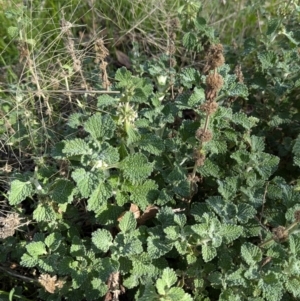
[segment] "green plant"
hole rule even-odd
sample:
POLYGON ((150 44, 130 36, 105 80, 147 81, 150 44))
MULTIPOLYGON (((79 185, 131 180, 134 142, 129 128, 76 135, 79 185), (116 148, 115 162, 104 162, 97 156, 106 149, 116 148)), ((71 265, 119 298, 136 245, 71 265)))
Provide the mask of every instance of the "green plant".
MULTIPOLYGON (((1 271, 10 276, 9 284, 12 288, 18 278, 29 284, 16 292, 16 298, 24 294, 27 299, 54 300, 121 300, 125 295, 128 300, 184 300, 259 301, 295 300, 300 297, 299 259, 300 253, 299 226, 300 216, 298 174, 300 150, 297 117, 297 64, 291 64, 299 59, 296 16, 286 21, 281 17, 271 21, 262 41, 246 40, 240 68, 233 69, 224 59, 233 54, 220 44, 212 29, 201 16, 201 11, 192 11, 183 24, 183 45, 189 57, 199 52, 205 54, 202 71, 191 67, 177 68, 174 51, 144 62, 137 60, 133 71, 121 67, 109 79, 105 60, 108 52, 101 40, 95 41, 96 69, 101 72, 95 85, 102 93, 91 106, 84 98, 77 98, 78 107, 67 114, 65 125, 58 117, 55 129, 57 136, 50 139, 52 145, 34 153, 30 162, 33 167, 15 172, 4 195, 8 203, 3 202, 0 220, 0 257, 1 271), (27 288, 40 286, 34 295, 30 295, 27 288), (247 106, 255 106, 254 113, 250 114, 247 106), (293 35, 289 29, 290 24, 294 24, 293 35), (275 128, 281 135, 273 137, 275 128), (284 123, 286 127, 276 128, 284 123)), ((84 67, 76 54, 68 21, 63 19, 63 42, 69 54, 68 73, 61 73, 67 84, 77 75, 87 84, 84 67)), ((8 100, 1 107, 11 125, 19 123, 11 102, 8 100)), ((21 135, 16 144, 19 149, 40 144, 21 135)), ((44 95, 39 95, 39 102, 46 101, 55 111, 56 105, 44 95)), ((37 74, 28 66, 29 77, 37 74)), ((34 82, 33 88, 39 89, 38 83, 34 82)), ((71 95, 65 97, 72 103, 71 95)))

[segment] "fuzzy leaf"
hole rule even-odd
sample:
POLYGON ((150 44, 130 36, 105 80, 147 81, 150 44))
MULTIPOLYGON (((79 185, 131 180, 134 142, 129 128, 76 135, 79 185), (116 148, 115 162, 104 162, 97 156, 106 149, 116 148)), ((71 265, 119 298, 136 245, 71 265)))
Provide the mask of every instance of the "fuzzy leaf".
POLYGON ((60 233, 59 232, 55 232, 50 234, 46 237, 45 242, 46 246, 53 252, 53 251, 57 250, 57 249, 60 245, 62 241, 62 237, 60 233))
POLYGON ((129 187, 128 190, 130 193, 130 200, 135 204, 141 208, 143 210, 145 210, 148 205, 153 203, 156 199, 158 195, 158 189, 157 191, 158 185, 152 180, 146 180, 143 184, 139 185, 136 184, 129 187))
POLYGON ((134 231, 136 229, 137 223, 132 212, 126 212, 122 218, 119 224, 119 226, 120 230, 124 233, 134 231))
POLYGON ((112 138, 114 133, 115 128, 115 124, 111 117, 108 115, 104 115, 104 116, 99 113, 97 113, 92 116, 85 122, 84 129, 96 140, 106 140, 112 138))
POLYGON ((200 81, 200 76, 199 71, 193 68, 184 68, 181 72, 179 76, 180 76, 180 78, 182 85, 189 89, 193 87, 194 86, 192 85, 197 86, 200 81))
POLYGON ((232 122, 236 124, 238 124, 242 126, 246 129, 249 130, 256 125, 256 124, 259 120, 257 118, 251 117, 247 117, 247 115, 243 113, 235 113, 232 117, 232 122))
POLYGON ((300 253, 300 238, 298 236, 294 235, 290 235, 289 238, 290 250, 293 255, 298 256, 300 253))
POLYGON ((55 210, 54 210, 52 205, 48 203, 39 203, 37 207, 33 212, 33 220, 34 218, 37 222, 41 222, 43 221, 47 222, 48 221, 52 221, 56 219, 56 215, 55 210))
POLYGON ((204 262, 208 262, 212 260, 212 259, 216 257, 217 253, 216 248, 211 246, 206 245, 202 245, 202 257, 204 261, 204 262))
POLYGON ((122 170, 125 177, 126 178, 130 180, 133 184, 140 183, 146 179, 151 173, 153 170, 153 163, 148 162, 147 157, 144 155, 140 153, 135 153, 137 154, 127 156, 121 163, 120 167, 122 170))
POLYGON ((125 88, 131 85, 133 81, 133 77, 131 72, 129 71, 124 67, 120 68, 119 68, 115 74, 115 80, 120 82, 117 85, 118 88, 125 88))
POLYGON ((112 253, 113 254, 118 257, 123 256, 127 256, 140 254, 144 251, 143 250, 142 242, 138 239, 127 234, 126 233, 126 237, 123 233, 119 233, 116 237, 113 245, 110 249, 112 253))
POLYGON ((63 153, 70 156, 77 155, 90 155, 92 154, 92 150, 89 146, 84 140, 77 138, 74 139, 65 141, 64 147, 62 150, 63 153))
POLYGON ((142 136, 140 142, 139 140, 139 145, 141 148, 142 149, 150 153, 155 155, 159 155, 163 152, 165 148, 163 140, 159 137, 152 134, 147 134, 142 136))
POLYGON ((86 252, 86 249, 82 241, 78 236, 74 236, 72 240, 72 244, 70 250, 70 254, 75 257, 80 257, 85 256, 86 252))
POLYGON ((101 209, 101 208, 109 198, 112 194, 112 190, 111 186, 107 183, 100 182, 97 186, 92 193, 90 198, 88 200, 88 204, 87 209, 90 211, 97 211, 101 209))
POLYGON ((170 268, 166 268, 165 270, 164 268, 161 278, 163 282, 164 282, 167 287, 168 288, 169 288, 175 284, 177 280, 177 277, 175 271, 170 268))
POLYGON ((65 179, 58 179, 51 188, 50 197, 57 203, 62 204, 67 203, 71 203, 73 200, 73 191, 74 187, 73 183, 65 179))
POLYGON ((293 298, 299 298, 300 296, 300 280, 295 278, 292 278, 285 282, 285 286, 288 291, 295 297, 293 298))
POLYGON ((99 229, 92 233, 92 241, 96 246, 99 249, 103 252, 107 252, 109 248, 112 244, 113 238, 110 232, 105 229, 99 229))
POLYGON ((99 274, 100 279, 104 282, 107 282, 108 279, 111 274, 119 272, 120 267, 120 263, 117 261, 107 257, 102 259, 101 258, 99 274))
POLYGON ((249 221, 248 220, 254 217, 256 213, 256 211, 254 207, 248 204, 239 204, 238 207, 237 217, 238 219, 241 223, 245 223, 249 221))
POLYGON ((262 251, 256 246, 250 243, 247 242, 243 244, 241 248, 241 255, 248 265, 253 265, 261 261, 262 259, 262 251))
POLYGON ((156 292, 154 285, 152 283, 148 282, 145 286, 142 293, 141 294, 138 298, 137 301, 154 301, 158 300, 159 296, 156 292))
POLYGON ((26 253, 22 255, 20 264, 25 267, 26 267, 30 268, 38 265, 38 259, 37 257, 33 257, 26 253))
POLYGON ((77 129, 78 127, 79 126, 83 124, 85 117, 82 113, 75 113, 71 114, 68 118, 68 120, 67 124, 72 128, 77 129))
POLYGON ((179 287, 173 287, 168 291, 167 296, 168 300, 175 301, 193 301, 192 297, 187 293, 185 293, 183 289, 179 287))
POLYGON ((148 253, 151 258, 158 258, 162 256, 171 250, 173 246, 173 243, 167 241, 158 236, 149 236, 147 240, 147 247, 148 253))
POLYGON ((117 104, 118 103, 118 99, 116 98, 114 98, 107 94, 106 94, 99 96, 97 99, 97 107, 100 108, 101 108, 117 104))
POLYGON ((97 184, 97 175, 94 173, 85 171, 83 168, 78 168, 72 173, 72 177, 77 184, 77 186, 82 196, 82 197, 86 198, 89 197, 93 190, 95 185, 96 182, 97 184))
POLYGON ((40 241, 38 242, 33 242, 29 243, 26 247, 27 252, 33 257, 38 257, 39 255, 43 255, 47 254, 46 247, 44 243, 40 241))
POLYGON ((8 198, 10 206, 11 205, 16 205, 20 203, 28 197, 32 195, 33 193, 33 189, 32 184, 28 181, 24 182, 19 180, 13 180, 11 184, 9 196, 8 198))
POLYGON ((219 233, 222 237, 225 243, 230 243, 238 238, 243 232, 243 227, 236 225, 227 224, 222 224, 221 228, 219 232, 219 233))

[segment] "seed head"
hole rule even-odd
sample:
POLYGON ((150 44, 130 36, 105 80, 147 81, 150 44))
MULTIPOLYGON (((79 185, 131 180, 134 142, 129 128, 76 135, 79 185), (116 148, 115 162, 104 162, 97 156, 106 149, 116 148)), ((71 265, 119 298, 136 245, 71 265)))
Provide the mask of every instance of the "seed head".
POLYGON ((289 233, 286 229, 286 228, 282 226, 278 226, 278 227, 273 229, 272 231, 274 235, 274 240, 280 242, 285 242, 288 237, 289 233))
POLYGON ((213 115, 211 114, 215 113, 218 108, 218 106, 217 102, 213 101, 208 101, 206 102, 200 106, 200 110, 201 110, 208 114, 209 115, 213 115))
POLYGON ((212 136, 212 132, 208 130, 205 131, 204 129, 200 128, 196 131, 196 138, 202 142, 207 142, 211 140, 213 135, 212 136))
POLYGON ((220 74, 216 73, 211 73, 206 77, 206 81, 207 89, 211 89, 216 91, 220 90, 224 83, 223 77, 220 74))

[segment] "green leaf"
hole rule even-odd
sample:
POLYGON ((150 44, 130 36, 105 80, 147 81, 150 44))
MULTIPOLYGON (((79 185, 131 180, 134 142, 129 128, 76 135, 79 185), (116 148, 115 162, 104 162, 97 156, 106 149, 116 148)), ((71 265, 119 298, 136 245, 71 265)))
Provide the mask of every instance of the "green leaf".
POLYGON ((193 49, 196 45, 198 42, 197 43, 197 38, 195 34, 191 32, 187 32, 189 33, 185 33, 183 37, 183 46, 189 50, 193 50, 193 49))
POLYGON ((289 280, 285 282, 285 286, 288 292, 289 292, 296 298, 300 297, 300 280, 295 278, 291 278, 293 279, 287 279, 289 280))
POLYGON ((98 229, 98 230, 92 233, 92 241, 96 246, 99 249, 104 253, 108 251, 110 246, 112 245, 113 238, 110 232, 105 229, 98 229))
POLYGON ((186 225, 187 219, 187 218, 185 214, 177 214, 175 215, 174 216, 174 222, 180 226, 181 228, 184 227, 185 223, 186 225))
POLYGON ((157 191, 158 185, 152 180, 146 180, 145 182, 139 185, 135 184, 130 186, 126 188, 130 194, 130 200, 138 206, 143 210, 145 210, 148 205, 154 203, 157 198, 159 192, 157 191))
POLYGON ((204 165, 200 167, 198 167, 197 171, 198 169, 199 173, 204 177, 207 177, 211 176, 215 178, 220 178, 222 175, 222 173, 218 165, 209 158, 208 157, 205 161, 204 165))
POLYGON ((168 288, 169 288, 175 284, 177 280, 177 277, 175 271, 170 268, 166 268, 165 270, 164 268, 161 278, 163 282, 164 282, 167 287, 168 288))
POLYGON ((127 256, 140 254, 143 252, 143 248, 142 243, 140 240, 133 236, 129 234, 130 235, 126 234, 120 233, 116 236, 113 246, 110 249, 112 254, 118 257, 123 256, 123 257, 127 256))
POLYGON ((73 193, 74 187, 73 183, 65 179, 58 179, 53 185, 51 188, 50 195, 53 200, 54 201, 60 204, 71 203, 73 200, 73 193))
POLYGON ((25 267, 32 268, 30 267, 34 267, 38 265, 38 259, 37 257, 33 257, 26 253, 22 255, 20 264, 25 267))
POLYGON ((10 205, 16 205, 20 203, 28 197, 33 195, 33 188, 31 183, 28 181, 24 182, 19 180, 13 180, 11 184, 8 200, 10 205))
POLYGON ((138 298, 137 297, 137 301, 154 301, 158 300, 159 296, 156 292, 154 285, 149 281, 145 286, 142 292, 138 298))
POLYGON ((254 152, 263 152, 265 148, 264 138, 262 137, 260 137, 252 135, 251 138, 251 151, 254 152))
POLYGON ((259 120, 258 118, 252 117, 247 117, 247 115, 243 113, 235 113, 232 117, 232 122, 236 124, 238 124, 242 126, 246 129, 249 130, 256 125, 256 124, 259 120))
POLYGON ((269 52, 260 52, 257 54, 258 58, 261 63, 261 66, 262 70, 267 70, 271 68, 275 65, 277 57, 276 53, 272 51, 267 51, 269 52))
POLYGON ((180 74, 179 74, 182 85, 189 89, 193 87, 193 85, 195 85, 197 86, 200 81, 200 76, 199 71, 193 68, 185 68, 181 70, 180 74))
POLYGON ((133 77, 131 72, 129 71, 124 67, 120 68, 119 68, 115 74, 115 80, 120 82, 117 85, 118 88, 125 88, 132 84, 133 79, 131 78, 133 77))
POLYGON ((293 148, 292 150, 293 154, 299 156, 300 154, 300 135, 298 135, 296 139, 295 138, 293 148))
POLYGON ((173 248, 173 243, 170 241, 165 240, 158 236, 149 236, 147 240, 147 248, 149 256, 154 259, 154 258, 158 258, 162 256, 168 252, 173 248))
POLYGON ((100 279, 104 282, 107 282, 108 279, 111 274, 114 273, 119 272, 120 268, 120 263, 117 261, 107 257, 100 260, 100 269, 98 270, 100 279))
POLYGON ((112 194, 112 190, 111 186, 107 183, 100 182, 94 190, 91 195, 91 196, 88 200, 88 204, 87 209, 90 211, 99 211, 101 208, 105 203, 110 198, 112 194))
POLYGON ((62 152, 70 156, 75 155, 92 155, 92 151, 93 152, 89 145, 83 140, 78 138, 74 138, 76 139, 65 141, 65 144, 63 149, 62 152))
POLYGON ((82 257, 86 255, 86 249, 84 245, 82 240, 77 236, 75 234, 72 239, 72 244, 70 250, 70 254, 74 257, 82 257))
POLYGON ((294 235, 289 235, 289 240, 290 250, 293 255, 298 256, 300 255, 300 238, 298 236, 294 235))
POLYGON ((47 254, 45 243, 39 241, 37 242, 33 242, 29 243, 26 247, 27 252, 33 257, 38 257, 39 255, 43 255, 47 254))
POLYGON ((273 19, 269 20, 267 25, 268 25, 266 34, 269 35, 271 35, 275 33, 279 27, 279 26, 281 23, 282 19, 280 18, 271 18, 273 19))
POLYGON ((45 242, 46 245, 52 252, 57 250, 59 247, 63 239, 61 234, 59 232, 55 232, 50 234, 46 237, 45 242))
POLYGON ((144 150, 150 153, 155 155, 159 155, 165 150, 164 141, 159 137, 155 135, 151 134, 146 134, 142 136, 140 141, 139 142, 139 147, 144 150))
POLYGON ((142 182, 150 175, 153 170, 154 164, 149 162, 146 156, 140 153, 135 153, 137 154, 130 155, 125 158, 121 163, 120 167, 122 170, 125 178, 129 179, 133 184, 141 183, 142 182))
POLYGON ((256 264, 262 260, 262 252, 259 247, 256 246, 248 242, 247 242, 243 244, 241 248, 241 254, 243 258, 249 266, 256 264))
POLYGON ((230 243, 238 238, 243 232, 243 227, 237 225, 227 224, 222 224, 219 233, 222 237, 225 243, 230 243))
POLYGON ((114 98, 107 94, 105 94, 100 96, 99 96, 97 100, 97 107, 99 108, 108 107, 106 106, 116 105, 118 103, 118 99, 116 98, 114 98))
POLYGON ((162 228, 166 228, 166 227, 175 225, 174 220, 174 213, 172 209, 173 208, 167 207, 162 207, 164 208, 160 208, 159 212, 157 213, 156 217, 160 223, 162 227, 162 228))
POLYGON ((116 127, 114 122, 110 116, 111 115, 104 115, 104 116, 99 113, 96 113, 87 120, 84 125, 84 129, 91 135, 93 139, 98 140, 98 139, 102 140, 106 140, 112 138, 114 134, 115 128, 116 127))
POLYGON ((86 198, 90 196, 90 195, 94 189, 94 187, 97 182, 97 175, 94 173, 85 171, 83 168, 78 168, 72 173, 72 177, 77 184, 77 186, 82 196, 82 197, 86 198))
POLYGON ((278 301, 282 300, 283 290, 283 285, 282 280, 279 274, 271 271, 261 277, 261 278, 258 283, 258 288, 260 288, 263 292, 263 296, 266 300, 271 301, 278 301))
POLYGON ((137 223, 132 212, 126 212, 122 218, 119 224, 119 226, 120 230, 124 233, 134 231, 136 229, 137 223))
POLYGON ((219 186, 218 187, 218 192, 222 195, 224 199, 228 201, 234 198, 236 194, 237 190, 240 185, 239 181, 239 177, 228 177, 223 181, 217 180, 219 186))
POLYGON ((33 211, 33 219, 34 219, 38 222, 42 222, 42 221, 46 222, 53 221, 56 219, 56 215, 55 210, 54 210, 52 205, 48 203, 40 203, 36 206, 38 207, 33 211))
POLYGON ((212 260, 212 259, 216 257, 217 253, 216 248, 211 246, 206 245, 202 245, 202 257, 204 261, 204 262, 208 262, 212 260))
POLYGON ((7 32, 10 37, 11 38, 15 38, 18 34, 19 30, 18 27, 12 26, 10 26, 7 28, 7 32))
POLYGON ((255 208, 252 206, 248 204, 239 204, 238 207, 237 217, 240 222, 243 223, 247 223, 249 219, 251 219, 255 216, 256 212, 255 208))

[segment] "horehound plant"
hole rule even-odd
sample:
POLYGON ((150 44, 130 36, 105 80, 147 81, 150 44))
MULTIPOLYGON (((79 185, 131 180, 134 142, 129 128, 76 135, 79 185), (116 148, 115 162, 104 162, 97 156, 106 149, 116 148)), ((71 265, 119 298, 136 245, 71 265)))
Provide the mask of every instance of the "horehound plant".
MULTIPOLYGON (((270 126, 236 105, 251 98, 247 86, 255 90, 244 67, 245 79, 243 83, 239 74, 233 74, 229 65, 224 63, 222 47, 207 24, 194 11, 188 23, 189 29, 182 39, 189 53, 207 49, 205 67, 202 72, 192 67, 169 68, 170 57, 148 61, 139 69, 150 71, 137 73, 121 68, 110 79, 115 95, 108 91, 95 100, 95 109, 83 106, 77 111, 67 112, 66 121, 57 125, 56 130, 60 133, 53 143, 53 148, 33 161, 34 168, 21 169, 13 172, 7 198, 11 211, 32 222, 19 228, 12 236, 1 238, 0 251, 0 277, 9 275, 12 288, 18 279, 29 281, 24 287, 24 295, 34 300, 57 301, 109 300, 168 301, 293 301, 300 297, 300 274, 299 203, 300 193, 280 174, 276 174, 280 162, 278 156, 266 151, 263 133, 257 130, 257 125, 270 126), (166 76, 168 70, 174 72, 174 77, 167 77, 162 90, 158 82, 158 75, 166 76), (235 99, 234 103, 228 104, 227 99, 235 99), (184 114, 188 110, 193 111, 193 115, 184 114), (173 84, 173 92, 167 89, 173 84), (29 286, 31 282, 40 287, 29 286)), ((299 167, 300 137, 293 144, 295 160, 299 167)), ((263 67, 271 65, 274 55, 268 54, 259 58, 264 64, 266 59, 271 58, 263 67)), ((293 52, 288 59, 296 59, 293 52)), ((74 68, 71 57, 70 69, 74 68)))
POLYGON ((207 142, 213 139, 213 135, 209 128, 209 124, 210 116, 215 113, 218 107, 218 103, 216 101, 217 96, 219 91, 222 87, 224 82, 222 76, 218 72, 218 67, 221 67, 225 62, 223 54, 223 46, 220 44, 214 44, 210 46, 207 54, 205 67, 203 71, 204 73, 209 72, 206 78, 205 101, 202 105, 199 106, 200 111, 205 112, 205 122, 203 128, 199 128, 196 132, 196 137, 199 141, 199 145, 194 151, 195 160, 195 164, 194 169, 192 174, 192 178, 194 178, 196 174, 197 167, 204 165, 205 159, 205 153, 203 149, 203 143, 207 142))

